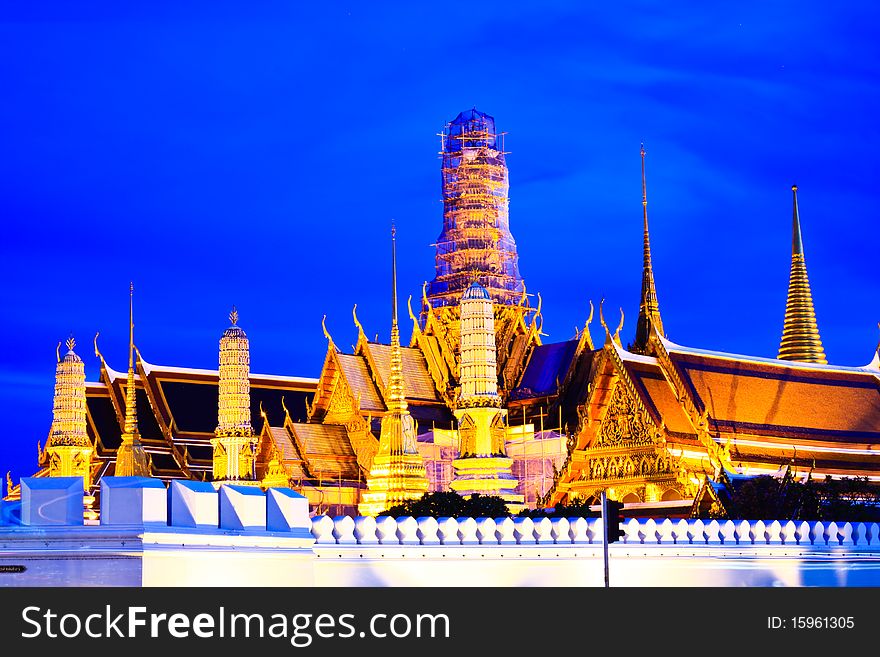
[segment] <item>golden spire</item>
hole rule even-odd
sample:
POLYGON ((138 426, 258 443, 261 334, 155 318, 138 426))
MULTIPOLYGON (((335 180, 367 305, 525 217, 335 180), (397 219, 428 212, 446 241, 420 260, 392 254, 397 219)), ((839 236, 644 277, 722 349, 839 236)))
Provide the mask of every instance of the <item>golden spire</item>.
POLYGON ((424 462, 418 449, 415 422, 409 412, 405 398, 401 347, 399 334, 397 307, 396 252, 396 231, 392 223, 391 237, 392 251, 392 314, 390 371, 385 392, 385 401, 388 411, 382 418, 378 450, 373 460, 367 480, 368 490, 362 494, 362 501, 359 505, 359 514, 374 515, 394 505, 410 499, 418 499, 427 491, 428 485, 424 462))
POLYGON ((238 315, 237 308, 233 306, 229 316, 231 324, 222 334, 219 345, 218 392, 218 425, 215 431, 216 436, 231 435, 248 435, 252 434, 250 403, 249 368, 249 343, 246 333, 237 325, 238 315))
POLYGON ((407 405, 405 397, 401 349, 399 332, 397 304, 396 230, 392 222, 391 235, 392 259, 392 314, 390 370, 386 393, 386 401, 389 411, 398 411, 402 412, 407 410, 407 405))
POLYGON ((130 327, 128 354, 128 366, 126 392, 126 406, 124 430, 126 434, 138 435, 136 400, 135 373, 134 370, 134 350, 133 331, 134 327, 133 318, 133 281, 130 285, 130 327))
POLYGON ((56 349, 56 357, 57 361, 53 402, 53 419, 49 437, 44 451, 38 443, 38 452, 41 464, 48 466, 49 477, 72 476, 83 476, 84 491, 88 492, 91 485, 91 459, 93 452, 93 446, 87 432, 87 409, 84 364, 82 360, 73 350, 75 342, 72 336, 65 342, 68 350, 64 357, 60 357, 60 341, 56 349))
POLYGON ((136 399, 136 391, 134 367, 134 345, 133 332, 134 328, 133 315, 133 281, 130 285, 130 305, 128 359, 129 358, 126 388, 126 402, 124 426, 120 447, 117 451, 115 471, 115 476, 150 476, 150 460, 141 444, 137 422, 136 399))
POLYGON ((255 463, 257 438, 252 428, 249 371, 249 343, 246 333, 237 325, 238 317, 237 309, 234 305, 229 315, 231 325, 224 331, 219 342, 218 395, 218 422, 212 442, 213 452, 213 482, 256 483, 255 463))
POLYGON ((66 342, 68 350, 64 357, 60 359, 57 348, 56 353, 57 360, 55 390, 53 405, 53 425, 47 448, 57 445, 85 447, 92 448, 87 433, 85 379, 84 364, 82 360, 73 350, 75 342, 71 335, 66 342))
POLYGON ((797 186, 793 185, 792 259, 783 333, 778 355, 778 359, 823 364, 827 363, 818 329, 805 262, 797 199, 797 186))
POLYGON ((660 314, 652 266, 650 244, 647 208, 645 161, 646 152, 642 143, 641 148, 642 197, 643 213, 643 272, 639 316, 637 321, 635 341, 629 348, 636 353, 645 353, 650 333, 650 326, 653 324, 659 334, 664 335, 662 322, 660 314))

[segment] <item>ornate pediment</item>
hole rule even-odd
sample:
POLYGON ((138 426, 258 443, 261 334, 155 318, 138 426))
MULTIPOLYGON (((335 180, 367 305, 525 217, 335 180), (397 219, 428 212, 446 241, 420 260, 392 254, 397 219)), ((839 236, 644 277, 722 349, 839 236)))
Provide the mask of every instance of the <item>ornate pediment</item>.
POLYGON ((355 416, 359 415, 359 401, 354 396, 350 388, 345 381, 343 377, 338 377, 332 391, 323 420, 325 423, 336 424, 346 424, 352 421, 355 416))
POLYGON ((589 447, 596 448, 619 447, 633 447, 651 445, 655 442, 657 431, 646 411, 635 400, 622 382, 618 382, 612 394, 611 398, 595 439, 589 447))

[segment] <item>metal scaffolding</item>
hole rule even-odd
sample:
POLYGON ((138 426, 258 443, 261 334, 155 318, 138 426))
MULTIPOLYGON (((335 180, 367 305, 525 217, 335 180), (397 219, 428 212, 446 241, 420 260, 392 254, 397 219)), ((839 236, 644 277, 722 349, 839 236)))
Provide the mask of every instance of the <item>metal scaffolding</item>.
POLYGON ((524 283, 519 273, 516 245, 509 227, 508 202, 508 175, 503 144, 504 134, 495 132, 495 119, 475 109, 462 113, 446 126, 442 135, 442 189, 444 208, 443 230, 436 244, 436 275, 429 285, 427 295, 433 306, 457 305, 463 292, 476 280, 489 291, 495 303, 514 304, 521 300, 524 283))

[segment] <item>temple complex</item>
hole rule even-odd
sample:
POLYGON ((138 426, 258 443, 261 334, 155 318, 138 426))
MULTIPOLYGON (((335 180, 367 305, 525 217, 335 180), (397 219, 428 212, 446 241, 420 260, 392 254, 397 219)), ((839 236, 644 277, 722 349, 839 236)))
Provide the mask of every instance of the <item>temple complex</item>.
MULTIPOLYGON (((623 345, 624 317, 610 327, 601 301, 570 340, 543 344, 541 296, 528 294, 510 225, 506 153, 493 117, 473 109, 461 113, 442 131, 443 224, 436 246, 435 277, 423 285, 418 311, 407 301, 411 332, 408 342, 401 342, 397 303, 396 242, 392 234, 392 299, 390 344, 369 340, 354 307, 352 317, 358 340, 349 353, 341 349, 322 320, 327 347, 318 379, 249 372, 250 343, 234 309, 220 342, 217 371, 150 364, 135 346, 131 311, 127 373, 113 371, 94 342, 101 369, 98 381, 85 381, 83 365, 70 339, 66 356, 58 359, 52 423, 45 448, 39 447, 37 477, 84 476, 86 518, 94 518, 101 477, 124 474, 295 489, 307 498, 313 515, 377 515, 390 506, 434 490, 501 495, 510 510, 597 498, 602 491, 647 515, 687 515, 701 486, 732 477, 789 472, 798 477, 866 477, 880 483, 880 352, 863 368, 827 364, 807 275, 796 185, 794 191, 791 271, 778 358, 738 355, 680 345, 668 337, 661 315, 651 255, 645 149, 641 147, 642 286, 632 340, 623 345)), ((20 487, 10 481, 8 497, 17 498, 20 487)))

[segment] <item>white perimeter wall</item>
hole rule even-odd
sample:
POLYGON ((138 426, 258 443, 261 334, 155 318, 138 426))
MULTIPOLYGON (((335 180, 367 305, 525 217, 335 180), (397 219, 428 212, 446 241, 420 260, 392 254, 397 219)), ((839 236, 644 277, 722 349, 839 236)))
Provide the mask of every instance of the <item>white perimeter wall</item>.
MULTIPOLYGON (((0 586, 428 586, 604 586, 600 520, 548 520, 436 519, 321 517, 313 520, 311 535, 250 529, 114 526, 0 527, 0 566, 26 566, 22 573, 0 572, 0 586)), ((627 521, 625 542, 609 545, 611 586, 880 586, 880 525, 852 523, 706 522, 698 520, 662 521, 635 519, 627 521)))

